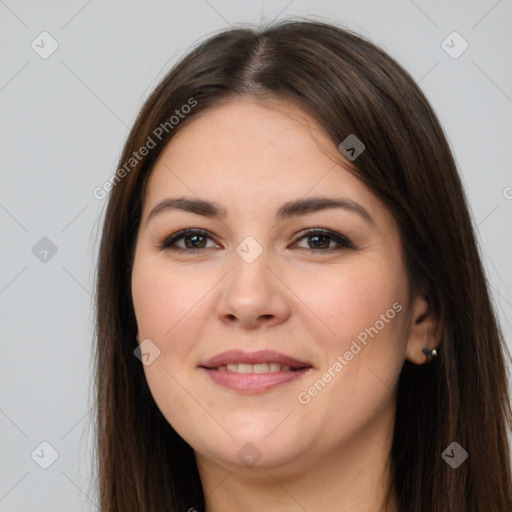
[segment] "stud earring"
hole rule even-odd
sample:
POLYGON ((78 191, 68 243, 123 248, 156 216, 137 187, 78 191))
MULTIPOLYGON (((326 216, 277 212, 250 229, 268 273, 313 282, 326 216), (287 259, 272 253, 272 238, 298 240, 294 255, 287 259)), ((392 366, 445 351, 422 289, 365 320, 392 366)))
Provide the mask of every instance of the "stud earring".
POLYGON ((437 357, 438 353, 436 348, 431 349, 427 348, 423 348, 422 351, 428 358, 430 362, 431 361, 436 357, 437 357))

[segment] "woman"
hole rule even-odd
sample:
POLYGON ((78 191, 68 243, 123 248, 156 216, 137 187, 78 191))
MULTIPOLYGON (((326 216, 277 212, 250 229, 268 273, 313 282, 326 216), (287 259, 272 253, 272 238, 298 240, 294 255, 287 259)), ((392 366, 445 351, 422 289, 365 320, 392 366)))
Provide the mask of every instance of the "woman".
POLYGON ((388 55, 357 34, 336 25, 307 21, 286 21, 261 30, 231 29, 217 34, 196 47, 172 69, 146 101, 130 133, 113 182, 102 235, 97 282, 97 424, 101 511, 258 510, 457 512, 512 510, 512 492, 507 434, 511 418, 504 359, 505 347, 490 299, 463 190, 452 155, 435 114, 409 74, 388 55))

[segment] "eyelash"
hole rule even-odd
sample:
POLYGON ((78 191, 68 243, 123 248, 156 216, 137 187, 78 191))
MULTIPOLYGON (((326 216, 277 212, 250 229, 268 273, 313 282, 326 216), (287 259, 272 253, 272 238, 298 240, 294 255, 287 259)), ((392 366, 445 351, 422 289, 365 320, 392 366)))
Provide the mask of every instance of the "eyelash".
MULTIPOLYGON (((295 239, 294 244, 303 239, 313 236, 321 236, 329 239, 337 243, 338 247, 323 249, 306 248, 305 250, 312 252, 329 252, 338 251, 342 249, 356 249, 353 243, 345 236, 335 232, 324 229, 314 228, 304 232, 298 237, 295 239)), ((170 250, 183 253, 188 252, 194 253, 199 251, 203 251, 209 248, 181 248, 173 245, 179 240, 187 236, 198 235, 209 238, 213 240, 211 236, 205 231, 198 229, 186 229, 173 234, 165 239, 159 244, 159 248, 163 250, 170 250)))

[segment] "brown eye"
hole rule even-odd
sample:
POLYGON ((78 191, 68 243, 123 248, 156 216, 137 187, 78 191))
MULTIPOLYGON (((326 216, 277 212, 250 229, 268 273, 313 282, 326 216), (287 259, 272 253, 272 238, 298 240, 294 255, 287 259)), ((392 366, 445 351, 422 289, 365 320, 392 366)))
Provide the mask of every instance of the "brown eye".
POLYGON ((181 231, 174 234, 164 240, 160 247, 164 249, 188 252, 199 250, 207 249, 206 244, 208 239, 212 239, 207 232, 200 230, 189 229, 187 230, 181 231), (183 240, 184 242, 184 246, 177 245, 177 242, 183 240))
POLYGON ((307 239, 309 247, 305 247, 304 249, 319 252, 329 252, 335 250, 339 250, 342 248, 355 249, 353 243, 343 235, 324 229, 313 229, 305 233, 296 240, 296 242, 300 240, 307 239), (333 246, 333 243, 338 245, 333 246))

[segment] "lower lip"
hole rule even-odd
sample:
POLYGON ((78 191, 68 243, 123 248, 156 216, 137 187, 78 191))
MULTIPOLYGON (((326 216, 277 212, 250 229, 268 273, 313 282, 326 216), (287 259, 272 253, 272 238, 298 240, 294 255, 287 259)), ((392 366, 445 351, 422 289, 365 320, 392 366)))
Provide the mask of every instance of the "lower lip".
POLYGON ((214 382, 225 387, 238 391, 247 392, 262 392, 270 390, 287 383, 300 379, 310 368, 306 368, 295 371, 285 371, 261 373, 240 373, 225 371, 219 371, 214 369, 200 368, 207 373, 214 382))

